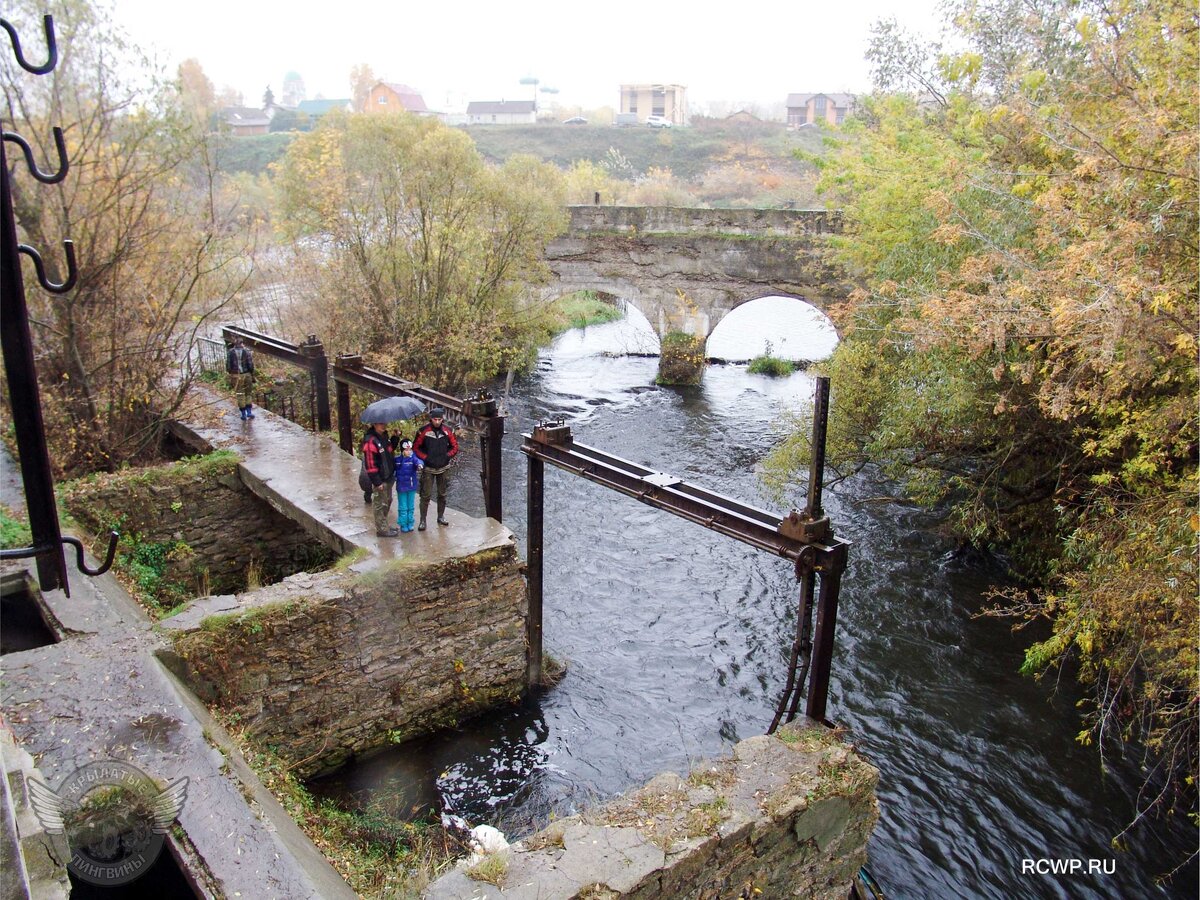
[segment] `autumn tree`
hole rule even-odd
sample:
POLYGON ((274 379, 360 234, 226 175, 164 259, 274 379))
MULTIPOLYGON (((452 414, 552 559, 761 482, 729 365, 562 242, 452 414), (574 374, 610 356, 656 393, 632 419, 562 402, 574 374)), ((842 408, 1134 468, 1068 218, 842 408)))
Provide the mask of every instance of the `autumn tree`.
POLYGON ((225 228, 215 198, 202 127, 174 85, 148 77, 136 49, 108 24, 108 16, 82 0, 20 2, 5 13, 24 34, 36 34, 43 12, 53 13, 61 54, 53 76, 35 77, 23 71, 4 53, 0 71, 5 121, 33 143, 38 160, 55 159, 50 126, 63 126, 71 168, 63 183, 40 186, 22 172, 23 163, 14 159, 13 200, 20 239, 40 250, 52 281, 64 281, 61 240, 75 241, 79 275, 76 287, 61 296, 41 292, 30 268, 25 279, 51 454, 59 469, 73 472, 110 469, 154 450, 164 421, 178 407, 188 380, 186 365, 195 337, 243 279, 247 265, 225 228))
POLYGON ((183 106, 199 123, 206 124, 216 109, 216 93, 213 85, 197 59, 189 58, 179 65, 177 73, 180 100, 183 106))
POLYGON ((349 79, 350 83, 353 106, 353 110, 360 113, 365 111, 370 90, 379 80, 374 73, 371 67, 367 64, 357 64, 351 68, 349 79))
POLYGON ((315 273, 294 285, 309 307, 322 311, 322 334, 330 335, 337 351, 366 351, 379 366, 455 392, 472 379, 483 379, 526 364, 540 335, 542 310, 529 301, 529 288, 545 278, 543 243, 565 227, 559 173, 551 166, 527 157, 512 157, 500 168, 486 166, 467 134, 412 115, 350 116, 335 113, 325 116, 317 130, 296 139, 275 172, 282 202, 279 218, 303 247, 320 248, 299 253, 315 273))
POLYGON ((872 52, 877 74, 890 88, 913 87, 912 93, 879 92, 863 101, 860 115, 837 136, 822 164, 821 188, 848 217, 836 252, 865 284, 840 317, 844 339, 828 367, 836 388, 830 448, 842 467, 879 463, 922 501, 945 503, 960 534, 976 543, 1004 548, 1029 587, 1006 595, 1003 612, 1050 622, 1052 636, 1029 647, 1025 670, 1037 675, 1073 659, 1094 693, 1084 740, 1102 747, 1116 736, 1146 748, 1148 777, 1139 807, 1195 811, 1194 775, 1197 764, 1197 172, 1197 12, 1184 0, 983 0, 958 4, 954 19, 966 51, 952 55, 922 47, 884 27, 872 52))

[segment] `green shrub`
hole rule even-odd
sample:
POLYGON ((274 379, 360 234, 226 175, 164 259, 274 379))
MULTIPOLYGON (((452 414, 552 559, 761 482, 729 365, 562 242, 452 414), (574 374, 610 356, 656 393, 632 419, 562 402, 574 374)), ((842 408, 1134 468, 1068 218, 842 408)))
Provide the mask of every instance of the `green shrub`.
POLYGON ((751 360, 748 370, 751 374, 759 374, 774 377, 782 377, 790 375, 796 370, 795 365, 789 361, 767 355, 761 355, 751 360))

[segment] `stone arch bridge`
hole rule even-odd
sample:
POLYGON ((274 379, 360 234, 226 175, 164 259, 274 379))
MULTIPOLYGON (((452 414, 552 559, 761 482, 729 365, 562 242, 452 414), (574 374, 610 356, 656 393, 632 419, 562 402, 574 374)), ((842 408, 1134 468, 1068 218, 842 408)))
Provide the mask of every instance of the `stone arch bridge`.
POLYGON ((546 246, 545 258, 554 276, 542 293, 548 299, 584 289, 622 297, 641 311, 660 336, 680 330, 703 342, 726 314, 746 302, 771 294, 801 298, 824 311, 845 300, 852 286, 844 273, 825 259, 823 252, 828 236, 841 232, 842 218, 839 212, 777 209, 717 209, 649 207, 573 206, 569 231, 546 246))

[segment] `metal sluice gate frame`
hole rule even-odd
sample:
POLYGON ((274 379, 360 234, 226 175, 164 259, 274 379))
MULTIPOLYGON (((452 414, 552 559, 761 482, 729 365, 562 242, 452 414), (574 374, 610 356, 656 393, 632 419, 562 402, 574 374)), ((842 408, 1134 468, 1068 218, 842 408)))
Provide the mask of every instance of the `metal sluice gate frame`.
POLYGON ((787 682, 768 733, 773 733, 781 721, 795 719, 803 686, 808 681, 805 715, 817 721, 825 721, 841 577, 846 568, 850 544, 833 536, 833 530, 821 507, 829 381, 818 377, 814 405, 813 445, 807 506, 803 512, 795 510, 783 517, 575 441, 569 427, 561 421, 542 423, 524 437, 521 449, 529 458, 527 575, 529 587, 529 683, 534 686, 542 681, 543 541, 544 535, 544 467, 546 463, 721 534, 793 561, 800 592, 796 630, 789 661, 787 682))

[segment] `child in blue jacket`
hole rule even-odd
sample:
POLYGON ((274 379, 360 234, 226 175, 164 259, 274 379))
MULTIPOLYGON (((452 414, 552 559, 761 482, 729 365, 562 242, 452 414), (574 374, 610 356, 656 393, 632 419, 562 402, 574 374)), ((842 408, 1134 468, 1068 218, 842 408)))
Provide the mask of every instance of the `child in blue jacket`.
POLYGON ((395 471, 398 506, 398 516, 397 523, 401 531, 406 533, 414 530, 414 506, 419 484, 420 471, 423 467, 423 461, 414 455, 412 441, 403 438, 398 446, 399 454, 395 459, 395 471))

